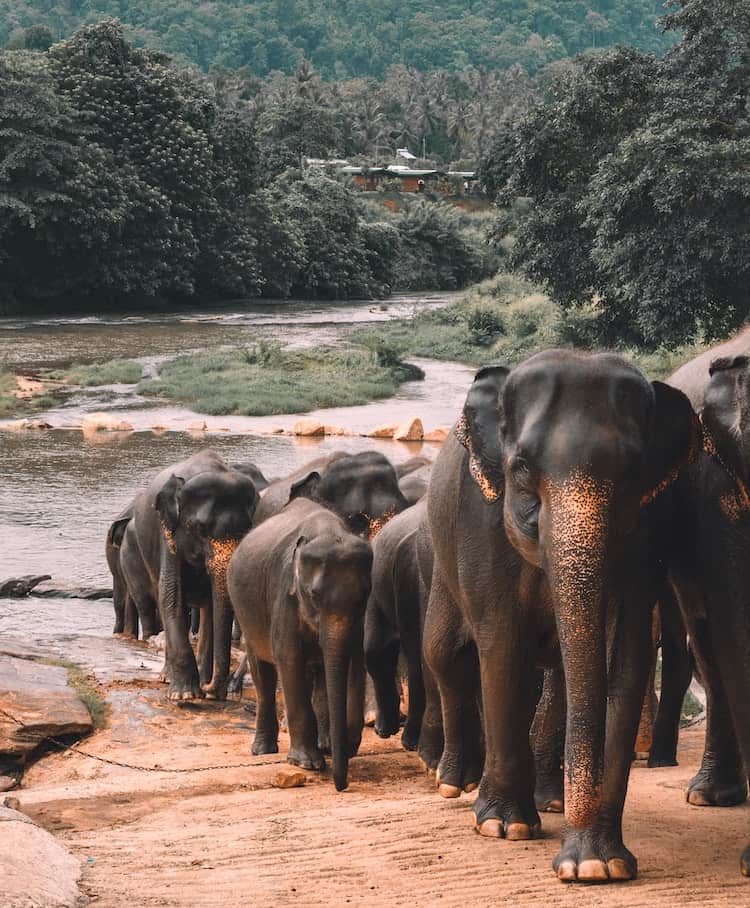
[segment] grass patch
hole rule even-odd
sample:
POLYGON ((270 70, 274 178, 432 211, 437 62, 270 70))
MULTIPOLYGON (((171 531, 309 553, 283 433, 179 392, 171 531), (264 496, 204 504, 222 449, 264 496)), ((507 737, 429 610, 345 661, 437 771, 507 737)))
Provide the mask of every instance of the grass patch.
POLYGON ((35 660, 42 664, 61 667, 67 670, 69 683, 75 690, 79 698, 85 705, 91 717, 92 723, 95 730, 103 728, 106 724, 109 714, 110 706, 101 694, 93 676, 87 673, 83 667, 77 663, 63 658, 43 657, 35 660))
POLYGON ((57 401, 51 395, 45 394, 23 398, 17 397, 12 393, 17 387, 16 376, 12 373, 0 372, 0 418, 6 418, 12 416, 18 416, 46 409, 56 405, 57 401))
POLYGON ((145 379, 138 386, 138 393, 185 403, 198 412, 214 415, 241 415, 258 416, 302 412, 320 408, 361 405, 376 399, 392 396, 402 381, 423 377, 421 371, 402 362, 392 349, 384 345, 345 350, 288 351, 280 345, 262 341, 249 348, 234 348, 183 356, 162 364, 158 378, 145 379))
POLYGON ((81 364, 75 363, 65 370, 50 373, 49 377, 69 383, 87 387, 115 384, 135 384, 142 378, 143 370, 140 364, 131 360, 118 359, 89 364, 81 364))
MULTIPOLYGON (((502 273, 467 290, 456 302, 444 308, 418 313, 412 318, 392 321, 374 328, 358 329, 351 334, 353 340, 371 347, 389 347, 402 356, 409 355, 441 360, 451 360, 478 367, 497 362, 512 366, 534 353, 549 347, 594 349, 592 328, 597 316, 594 306, 566 312, 535 285, 514 274, 502 273)), ((653 379, 663 379, 702 350, 701 345, 686 345, 672 350, 662 349, 649 353, 627 349, 617 351, 653 379)))

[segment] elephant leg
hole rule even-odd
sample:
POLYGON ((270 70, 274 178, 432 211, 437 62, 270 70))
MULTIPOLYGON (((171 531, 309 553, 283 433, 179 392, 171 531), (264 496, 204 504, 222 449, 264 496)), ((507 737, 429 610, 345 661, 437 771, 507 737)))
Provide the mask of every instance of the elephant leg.
POLYGON ((653 740, 648 761, 648 767, 677 766, 677 749, 680 720, 684 698, 692 677, 693 669, 692 658, 687 646, 686 632, 671 585, 660 597, 662 652, 662 669, 660 698, 653 730, 653 740))
POLYGON ((243 690, 244 679, 249 669, 249 658, 246 652, 239 665, 231 677, 228 686, 228 695, 235 699, 241 699, 243 690))
POLYGON ((194 607, 190 610, 193 614, 198 613, 200 617, 199 623, 198 656, 199 675, 201 684, 206 685, 211 679, 213 668, 213 627, 211 609, 205 605, 198 609, 194 607))
POLYGON ((442 719, 442 708, 439 689, 438 685, 423 654, 422 659, 422 673, 425 695, 425 707, 422 720, 417 748, 418 755, 422 763, 428 771, 436 771, 444 749, 444 737, 442 719))
POLYGON ((541 824, 534 800, 535 777, 534 760, 530 744, 530 732, 536 701, 536 684, 535 655, 529 643, 533 636, 524 625, 515 602, 504 602, 504 620, 499 620, 496 606, 492 628, 484 627, 477 631, 483 642, 479 655, 486 750, 484 768, 478 795, 473 805, 476 832, 484 836, 514 840, 528 840, 538 834, 541 824))
POLYGON ((418 627, 402 634, 402 646, 407 665, 408 689, 409 696, 407 720, 402 735, 402 744, 406 750, 413 751, 417 749, 426 705, 426 697, 422 666, 421 651, 421 635, 418 627))
POLYGON ((616 622, 607 683, 607 707, 601 803, 586 824, 565 827, 562 850, 553 864, 559 878, 564 881, 584 880, 588 882, 634 879, 637 874, 637 859, 624 845, 622 833, 622 816, 643 700, 649 675, 652 649, 652 609, 655 598, 642 590, 634 590, 620 600, 616 622))
POLYGON ((648 759, 652 749, 655 718, 658 707, 658 702, 655 691, 655 684, 656 668, 658 657, 658 643, 660 635, 660 623, 659 608, 654 608, 652 622, 652 642, 649 673, 636 738, 634 755, 636 759, 648 759))
POLYGON ((688 802, 697 806, 733 806, 744 802, 747 797, 747 780, 733 724, 726 692, 713 650, 713 644, 708 626, 704 621, 697 621, 691 628, 691 641, 707 700, 706 711, 707 715, 705 745, 701 768, 689 783, 686 794, 688 802))
POLYGON ((139 636, 139 616, 133 599, 128 591, 125 595, 123 633, 127 637, 137 640, 139 636))
POLYGON ((312 704, 316 719, 318 748, 325 754, 331 754, 330 731, 330 720, 328 702, 326 690, 324 665, 320 664, 313 667, 312 672, 312 704))
POLYGON ((352 757, 358 752, 361 741, 364 725, 365 683, 366 676, 362 646, 356 646, 352 655, 349 670, 347 697, 347 736, 349 748, 347 756, 352 757))
POLYGON ((442 710, 444 745, 436 776, 441 796, 451 798, 460 796, 462 791, 470 791, 477 787, 482 774, 483 758, 481 724, 477 701, 478 685, 478 667, 476 647, 473 642, 465 643, 463 618, 436 569, 433 574, 424 632, 424 655, 439 687, 442 710))
POLYGON ((168 698, 172 700, 190 700, 202 698, 203 694, 200 685, 196 661, 188 639, 180 567, 175 556, 168 550, 166 542, 162 539, 162 556, 159 580, 159 603, 165 630, 167 644, 166 651, 170 681, 168 698))
POLYGON ((233 621, 232 631, 231 638, 233 642, 239 643, 242 636, 242 632, 239 624, 235 618, 233 621))
POLYGON ((190 632, 193 637, 199 636, 202 620, 201 609, 197 607, 192 607, 190 610, 190 632))
POLYGON ((366 612, 365 627, 365 657, 367 670, 372 679, 375 692, 377 711, 375 726, 376 733, 382 738, 387 738, 397 733, 400 727, 399 693, 396 681, 400 644, 397 636, 377 604, 371 601, 366 612))
POLYGON ((542 691, 535 713, 531 734, 536 778, 535 787, 535 802, 538 810, 542 811, 560 813, 564 811, 563 778, 562 767, 565 743, 566 706, 565 701, 565 681, 562 666, 545 669, 542 691))
POLYGON ((273 664, 259 660, 248 654, 247 663, 252 675, 257 697, 256 730, 252 748, 253 755, 273 754, 278 752, 278 738, 279 728, 276 704, 277 672, 273 664))
POLYGON ((279 653, 277 665, 285 701, 291 745, 287 759, 289 763, 311 770, 320 770, 326 766, 323 754, 318 746, 318 733, 316 717, 311 702, 311 693, 304 655, 298 642, 292 640, 285 648, 283 653, 279 653))
POLYGON ((115 569, 115 573, 113 573, 113 603, 115 615, 115 622, 113 630, 114 635, 124 634, 125 630, 125 619, 127 591, 124 581, 118 569, 115 569))

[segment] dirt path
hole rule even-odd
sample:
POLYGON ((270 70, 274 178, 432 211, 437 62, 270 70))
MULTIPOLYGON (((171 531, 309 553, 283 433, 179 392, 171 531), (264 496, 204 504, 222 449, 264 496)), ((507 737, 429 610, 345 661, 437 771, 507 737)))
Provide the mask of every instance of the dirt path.
POLYGON ((367 729, 361 755, 351 763, 349 791, 337 795, 330 780, 309 773, 306 787, 282 791, 271 786, 283 765, 288 740, 282 735, 280 756, 251 758, 249 751, 253 721, 252 704, 177 706, 165 701, 163 688, 146 679, 134 684, 112 681, 106 686, 112 705, 111 724, 82 744, 89 753, 138 765, 188 769, 232 763, 236 768, 187 773, 139 772, 69 754, 48 756, 28 772, 18 796, 23 810, 57 835, 84 863, 83 890, 100 906, 219 906, 239 904, 258 906, 480 906, 501 904, 531 906, 702 906, 750 904, 750 882, 739 875, 738 858, 750 829, 750 805, 725 811, 687 806, 682 791, 699 762, 704 732, 696 728, 683 734, 679 767, 659 770, 634 768, 625 823, 626 841, 640 859, 640 880, 631 884, 596 888, 568 887, 556 882, 549 865, 557 850, 562 817, 545 815, 543 839, 520 844, 482 839, 470 831, 470 796, 454 802, 441 800, 415 757, 399 749, 397 740, 380 741, 367 729))

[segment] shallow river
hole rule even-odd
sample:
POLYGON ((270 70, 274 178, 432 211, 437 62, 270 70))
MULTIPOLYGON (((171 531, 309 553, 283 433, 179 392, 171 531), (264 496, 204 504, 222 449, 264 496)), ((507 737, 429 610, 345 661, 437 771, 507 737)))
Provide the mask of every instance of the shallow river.
MULTIPOLYGON (((395 461, 417 454, 420 446, 354 437, 328 438, 318 441, 252 434, 254 429, 290 424, 295 417, 205 417, 177 407, 146 407, 128 386, 83 391, 43 416, 54 426, 77 425, 90 410, 114 409, 140 431, 123 435, 102 434, 85 438, 80 431, 61 429, 46 432, 0 433, 0 578, 40 573, 51 574, 56 582, 78 585, 109 585, 110 579, 102 551, 108 523, 152 474, 210 443, 229 460, 254 461, 269 476, 282 475, 322 452, 340 448, 359 450, 376 446, 395 461), (210 433, 194 437, 183 430, 196 419, 207 421, 210 433), (160 435, 148 430, 157 424, 170 430, 160 435)), ((334 344, 350 325, 404 316, 417 308, 446 305, 449 295, 391 298, 383 309, 370 303, 254 305, 248 308, 130 318, 26 320, 0 319, 0 363, 21 370, 66 366, 75 361, 96 361, 115 357, 138 358, 147 363, 179 352, 243 343, 263 333, 297 345, 334 344)), ((457 364, 425 362, 426 381, 404 384, 395 398, 360 407, 322 411, 325 421, 357 432, 415 415, 421 417, 427 429, 454 421, 465 395, 473 371, 457 364)), ((0 601, 0 635, 17 612, 18 605, 0 601)), ((424 445, 425 453, 437 453, 434 446, 424 445)), ((63 613, 74 606, 59 603, 63 613)))

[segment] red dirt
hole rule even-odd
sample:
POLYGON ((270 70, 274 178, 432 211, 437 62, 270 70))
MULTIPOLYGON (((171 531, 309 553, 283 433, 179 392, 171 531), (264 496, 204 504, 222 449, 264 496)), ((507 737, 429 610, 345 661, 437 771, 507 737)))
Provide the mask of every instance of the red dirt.
POLYGON ((84 862, 83 889, 99 906, 188 906, 245 904, 255 906, 435 905, 624 906, 742 905, 750 903, 750 881, 739 875, 738 858, 750 830, 750 807, 715 809, 691 807, 682 792, 700 759, 703 731, 692 729, 682 735, 679 767, 650 770, 638 764, 633 771, 625 821, 626 842, 640 859, 640 878, 634 883, 589 888, 558 883, 549 867, 558 847, 562 817, 545 814, 543 839, 524 843, 482 839, 470 830, 470 795, 455 801, 442 801, 415 756, 399 749, 397 739, 382 742, 367 729, 361 755, 351 763, 349 791, 337 794, 330 779, 308 772, 306 787, 287 790, 272 787, 274 777, 282 766, 288 741, 283 734, 278 757, 250 757, 252 714, 240 704, 181 707, 165 702, 163 690, 110 688, 111 723, 81 745, 90 752, 137 765, 187 768, 244 763, 241 768, 172 774, 124 769, 74 755, 50 755, 29 771, 18 794, 22 809, 54 833, 84 862))

